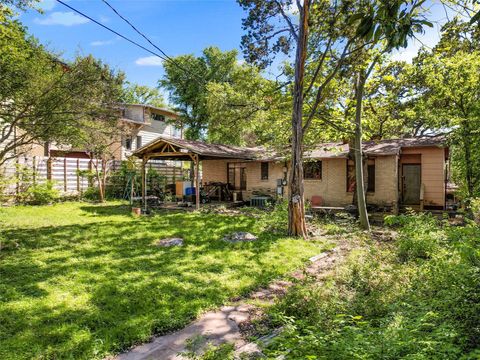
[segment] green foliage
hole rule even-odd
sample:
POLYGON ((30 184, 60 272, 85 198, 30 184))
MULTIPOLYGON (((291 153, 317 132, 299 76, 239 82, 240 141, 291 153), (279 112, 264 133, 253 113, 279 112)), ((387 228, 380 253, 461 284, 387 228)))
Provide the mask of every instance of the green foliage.
POLYGON ((206 103, 209 116, 208 141, 238 145, 261 145, 283 147, 287 141, 288 127, 288 120, 291 115, 291 99, 289 94, 279 91, 279 84, 274 81, 265 79, 262 74, 256 67, 245 64, 238 64, 233 67, 231 80, 227 82, 210 82, 207 86, 206 103))
POLYGON ((148 217, 132 217, 130 206, 119 202, 112 202, 102 205, 67 202, 49 206, 0 208, 2 246, 0 256, 0 359, 15 359, 50 358, 101 359, 151 339, 152 335, 166 333, 183 327, 204 311, 220 306, 232 298, 241 296, 299 267, 310 257, 324 250, 325 243, 288 238, 263 230, 262 220, 269 217, 268 212, 258 213, 260 217, 238 215, 234 216, 191 212, 164 212, 148 217), (223 236, 236 231, 247 231, 259 236, 259 241, 233 244, 222 241, 223 236), (184 239, 184 246, 166 248, 155 245, 160 238, 180 236, 184 239))
POLYGON ((230 82, 232 79, 232 73, 237 65, 237 50, 222 52, 218 47, 209 47, 203 50, 202 56, 186 55, 178 56, 174 58, 175 62, 164 62, 165 78, 159 81, 160 86, 164 87, 170 94, 171 101, 175 104, 177 110, 181 115, 181 119, 186 128, 185 134, 187 138, 194 139, 200 139, 205 137, 205 131, 208 129, 209 117, 206 100, 208 82, 219 83, 230 82))
POLYGON ((309 279, 299 284, 281 301, 268 311, 274 327, 284 326, 284 331, 266 350, 269 359, 282 354, 287 359, 321 359, 328 358, 351 359, 474 359, 479 355, 480 308, 480 227, 473 225, 465 227, 443 227, 428 215, 406 215, 388 219, 389 223, 398 227, 399 239, 393 244, 372 243, 369 248, 353 252, 347 262, 320 283, 309 279), (407 251, 408 256, 415 257, 416 261, 403 262, 404 252, 399 250, 410 236, 425 237, 427 242, 434 242, 437 248, 435 252, 423 251, 407 251), (416 235, 415 228, 420 235, 416 235))
POLYGON ((123 99, 122 97, 123 102, 133 104, 141 104, 150 105, 156 107, 166 107, 165 100, 162 95, 157 88, 153 88, 148 86, 131 83, 127 83, 124 89, 123 99))
POLYGON ((94 186, 89 186, 82 194, 82 199, 93 201, 99 201, 100 199, 100 192, 98 187, 94 186))
POLYGON ((186 351, 181 353, 181 356, 191 360, 233 360, 234 350, 234 344, 227 343, 216 346, 210 343, 205 344, 206 340, 204 336, 196 336, 187 340, 186 351))
POLYGON ((428 213, 423 213, 418 215, 408 215, 390 216, 386 218, 385 223, 388 225, 402 225, 402 230, 398 239, 398 255, 401 261, 405 261, 419 259, 427 259, 432 257, 440 248, 441 242, 445 240, 443 231, 439 226, 438 220, 432 215, 428 213))
POLYGON ((480 198, 476 198, 472 200, 471 201, 471 209, 475 219, 480 226, 480 198))
POLYGON ((54 187, 54 182, 47 180, 45 183, 35 184, 29 188, 26 192, 26 203, 33 205, 43 205, 52 203, 58 200, 60 197, 59 191, 54 187))
MULTIPOLYGON (((0 140, 0 165, 28 150, 33 143, 52 142, 59 144, 78 145, 92 133, 92 129, 108 124, 110 130, 115 128, 117 119, 113 104, 119 100, 122 92, 123 74, 112 71, 109 67, 90 56, 82 57, 78 56, 75 60, 67 63, 60 60, 59 55, 49 51, 30 35, 7 7, 0 7, 0 84, 0 126, 2 133, 0 140)), ((103 137, 95 136, 97 141, 103 137)), ((113 131, 108 134, 113 138, 113 131)))

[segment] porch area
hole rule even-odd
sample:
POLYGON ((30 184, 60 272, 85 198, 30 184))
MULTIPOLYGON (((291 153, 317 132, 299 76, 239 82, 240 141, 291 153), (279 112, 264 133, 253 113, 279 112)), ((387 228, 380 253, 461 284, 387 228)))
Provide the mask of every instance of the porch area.
MULTIPOLYGON (((228 175, 229 171, 227 165, 220 170, 208 165, 220 162, 225 164, 243 164, 257 161, 265 156, 265 150, 261 148, 250 148, 216 144, 211 144, 200 141, 187 140, 162 136, 137 150, 132 154, 142 160, 141 172, 142 178, 141 202, 143 211, 146 212, 149 205, 149 198, 147 191, 146 173, 149 161, 159 159, 189 162, 193 170, 191 186, 186 189, 191 197, 195 209, 199 209, 202 203, 207 204, 213 199, 214 203, 208 206, 223 205, 234 206, 236 202, 243 200, 243 194, 246 178, 245 172, 239 170, 232 175, 238 177, 229 179, 228 175)), ((171 209, 183 209, 188 207, 181 203, 162 203, 160 208, 171 209)), ((177 182, 174 188, 185 186, 177 182)), ((177 194, 179 190, 175 189, 177 194)))

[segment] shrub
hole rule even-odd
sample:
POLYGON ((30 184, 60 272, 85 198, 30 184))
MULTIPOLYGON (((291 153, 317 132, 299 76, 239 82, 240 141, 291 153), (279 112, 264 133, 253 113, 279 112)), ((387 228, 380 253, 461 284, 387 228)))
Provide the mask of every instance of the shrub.
POLYGON ((398 240, 398 255, 401 261, 405 261, 417 259, 424 259, 431 258, 435 251, 437 251, 439 243, 444 239, 444 234, 439 227, 439 221, 429 213, 414 214, 410 214, 397 216, 390 216, 385 219, 385 225, 401 225, 400 234, 398 240))
POLYGON ((471 201, 471 209, 476 223, 480 225, 480 198, 476 198, 472 200, 471 201))
POLYGON ((51 181, 46 181, 45 183, 32 185, 26 192, 25 197, 25 202, 32 205, 40 205, 49 204, 59 199, 59 191, 54 188, 54 183, 51 181))
POLYGON ((322 279, 322 283, 311 281, 304 282, 291 289, 285 298, 269 309, 269 319, 275 327, 283 326, 283 331, 266 350, 267 358, 283 355, 285 359, 321 359, 325 358, 356 359, 477 359, 480 351, 480 228, 473 224, 466 227, 446 227, 430 215, 405 215, 391 218, 386 222, 399 227, 400 239, 396 243, 376 244, 367 249, 355 251, 339 270, 322 279), (403 259, 416 261, 398 261, 399 256, 403 259))
POLYGON ((92 201, 97 201, 100 199, 100 195, 99 188, 97 187, 88 187, 83 193, 81 198, 92 201))

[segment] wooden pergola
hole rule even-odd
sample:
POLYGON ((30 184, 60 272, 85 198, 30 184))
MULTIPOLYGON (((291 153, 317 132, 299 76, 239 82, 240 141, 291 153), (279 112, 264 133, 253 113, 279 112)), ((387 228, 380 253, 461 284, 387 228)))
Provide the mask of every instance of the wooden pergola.
POLYGON ((240 147, 218 144, 211 144, 200 141, 187 140, 162 136, 156 139, 136 150, 133 155, 142 160, 142 207, 146 210, 147 203, 146 198, 147 179, 146 172, 146 165, 149 160, 156 159, 183 161, 192 161, 194 165, 194 180, 196 200, 196 209, 200 209, 200 182, 199 169, 201 160, 219 160, 223 159, 242 160, 254 160, 263 154, 263 148, 250 148, 240 147))

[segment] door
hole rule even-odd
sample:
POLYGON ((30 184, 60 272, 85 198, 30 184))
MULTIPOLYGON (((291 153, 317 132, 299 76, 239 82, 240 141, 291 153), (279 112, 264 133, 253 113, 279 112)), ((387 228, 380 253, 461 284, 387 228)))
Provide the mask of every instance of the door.
POLYGON ((407 205, 416 205, 420 204, 421 175, 421 165, 417 164, 403 164, 403 203, 407 205))
POLYGON ((227 181, 231 189, 236 190, 246 190, 247 186, 247 182, 246 165, 245 163, 228 163, 228 170, 227 181))

